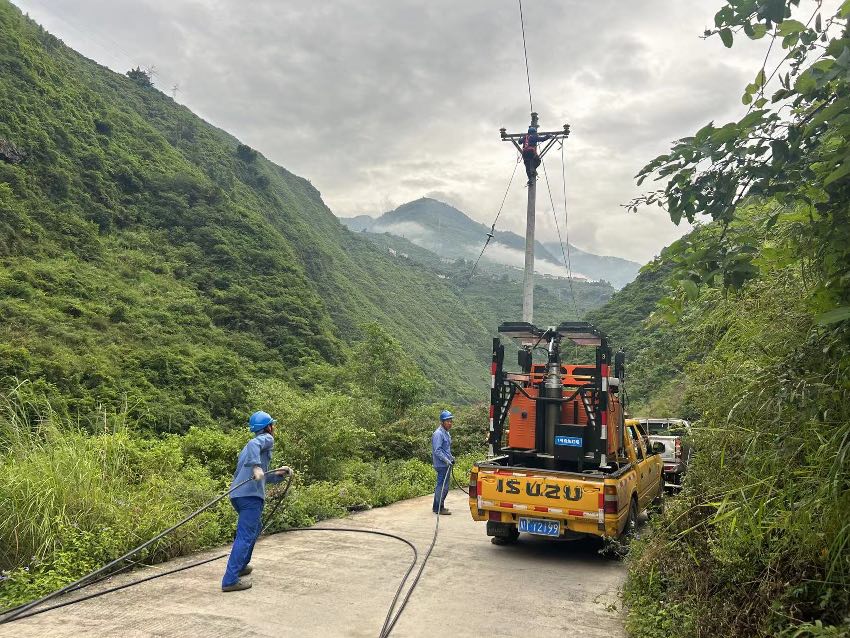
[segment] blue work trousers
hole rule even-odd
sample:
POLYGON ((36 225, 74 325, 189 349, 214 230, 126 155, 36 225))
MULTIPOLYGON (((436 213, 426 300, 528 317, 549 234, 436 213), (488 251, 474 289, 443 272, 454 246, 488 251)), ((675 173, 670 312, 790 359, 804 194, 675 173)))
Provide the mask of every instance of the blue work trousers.
POLYGON ((264 502, 262 498, 254 496, 232 498, 231 502, 238 515, 237 527, 234 542, 229 556, 225 573, 222 582, 223 587, 236 583, 239 579, 238 573, 247 566, 251 559, 253 548, 261 530, 261 519, 264 502))
POLYGON ((433 505, 433 512, 437 512, 444 507, 444 502, 450 486, 449 484, 451 479, 449 475, 450 470, 450 466, 434 467, 437 476, 435 490, 433 505))

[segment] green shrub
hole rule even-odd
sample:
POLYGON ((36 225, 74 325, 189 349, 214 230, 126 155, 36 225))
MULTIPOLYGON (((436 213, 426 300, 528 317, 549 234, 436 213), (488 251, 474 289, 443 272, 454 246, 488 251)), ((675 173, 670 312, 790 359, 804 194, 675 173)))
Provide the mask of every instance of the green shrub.
POLYGON ((702 361, 687 366, 683 399, 702 416, 693 429, 695 454, 682 492, 653 527, 653 535, 633 548, 626 598, 630 606, 629 627, 637 637, 710 635, 714 636, 835 635, 848 631, 847 619, 850 612, 850 489, 850 389, 845 380, 850 370, 847 327, 817 327, 799 290, 802 283, 798 268, 773 268, 735 294, 706 290, 679 329, 691 347, 705 352, 702 361))

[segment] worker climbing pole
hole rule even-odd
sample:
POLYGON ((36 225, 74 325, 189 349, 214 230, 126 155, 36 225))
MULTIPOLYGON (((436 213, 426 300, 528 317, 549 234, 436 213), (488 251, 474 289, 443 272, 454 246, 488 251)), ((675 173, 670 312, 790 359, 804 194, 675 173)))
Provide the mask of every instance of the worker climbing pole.
POLYGON ((564 123, 562 131, 546 132, 542 133, 538 132, 538 116, 537 112, 532 112, 530 125, 527 133, 508 133, 505 128, 500 129, 501 139, 512 143, 523 157, 529 177, 528 186, 527 216, 523 292, 523 301, 522 322, 533 323, 534 252, 535 238, 536 176, 536 168, 548 150, 557 142, 563 142, 569 135, 569 125, 564 123), (540 142, 548 142, 539 152, 537 147, 540 142))
POLYGON ((527 219, 524 270, 522 322, 533 323, 534 252, 535 230, 536 182, 537 174, 536 170, 548 150, 557 142, 562 144, 569 135, 569 125, 564 123, 562 131, 539 132, 538 113, 534 111, 532 96, 522 4, 522 0, 518 0, 528 91, 529 106, 531 113, 530 125, 525 133, 508 133, 504 127, 500 129, 501 139, 512 143, 521 156, 525 164, 528 182, 527 219), (548 142, 544 148, 538 151, 538 144, 548 142))

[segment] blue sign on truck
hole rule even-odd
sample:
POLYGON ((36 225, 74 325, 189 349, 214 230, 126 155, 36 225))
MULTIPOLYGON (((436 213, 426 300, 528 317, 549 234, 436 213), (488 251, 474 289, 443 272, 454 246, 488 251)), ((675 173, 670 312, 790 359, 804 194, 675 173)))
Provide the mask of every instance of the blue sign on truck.
POLYGON ((583 441, 582 437, 570 436, 555 436, 555 445, 560 446, 583 447, 583 441))

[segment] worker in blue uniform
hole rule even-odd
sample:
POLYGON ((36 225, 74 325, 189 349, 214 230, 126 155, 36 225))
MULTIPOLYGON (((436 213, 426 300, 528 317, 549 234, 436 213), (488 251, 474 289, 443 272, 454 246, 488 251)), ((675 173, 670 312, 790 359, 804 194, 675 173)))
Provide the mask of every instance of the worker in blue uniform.
POLYGON ((252 585, 251 581, 241 579, 253 570, 250 561, 255 542, 261 532, 261 519, 265 496, 265 482, 277 483, 293 472, 286 466, 269 473, 269 467, 274 441, 274 432, 276 421, 267 412, 257 411, 250 416, 249 427, 255 435, 241 450, 231 484, 231 489, 250 478, 251 480, 230 493, 231 502, 238 515, 236 534, 222 581, 222 591, 227 592, 249 589, 252 585))
POLYGON ((451 513, 444 504, 449 487, 451 468, 456 460, 451 451, 451 437, 449 431, 452 427, 453 419, 452 413, 447 410, 443 410, 440 415, 440 425, 432 435, 432 462, 437 475, 433 506, 433 513, 443 515, 450 515, 451 513))
POLYGON ((522 137, 522 142, 521 149, 528 179, 528 184, 531 185, 532 180, 536 178, 536 169, 541 163, 541 159, 538 153, 537 145, 541 142, 549 140, 551 136, 547 135, 538 135, 537 128, 532 126, 528 128, 527 134, 522 137))

